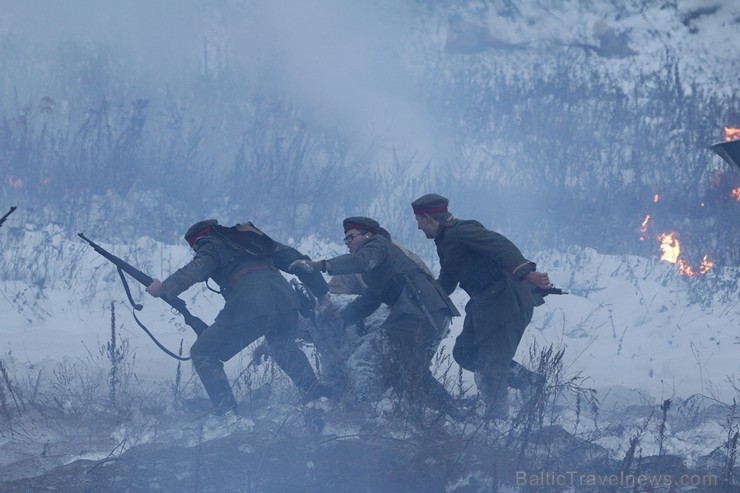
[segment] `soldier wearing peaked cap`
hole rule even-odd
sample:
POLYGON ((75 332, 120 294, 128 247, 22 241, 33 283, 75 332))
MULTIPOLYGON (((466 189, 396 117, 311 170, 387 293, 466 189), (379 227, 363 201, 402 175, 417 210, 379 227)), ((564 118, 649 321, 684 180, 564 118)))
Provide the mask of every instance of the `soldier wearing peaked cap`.
MULTIPOLYGON (((191 225, 184 237, 195 253, 193 259, 164 280, 154 279, 146 291, 156 297, 163 296, 174 298, 196 283, 213 279, 225 299, 225 304, 212 325, 200 334, 190 351, 193 364, 205 388, 217 414, 237 411, 237 404, 222 363, 230 359, 258 338, 264 336, 278 365, 297 386, 306 401, 330 394, 329 389, 319 382, 306 356, 296 343, 300 302, 291 286, 278 270, 286 271, 289 264, 296 260, 309 258, 296 250, 273 240, 249 222, 229 228, 218 225, 218 220, 210 219, 191 225)), ((325 304, 330 304, 327 284, 320 274, 299 274, 303 283, 325 304)))
MULTIPOLYGON (((353 274, 340 274, 332 276, 328 283, 330 294, 348 294, 357 295, 362 294, 367 287, 362 279, 361 274, 355 273, 353 274)), ((384 227, 379 227, 378 234, 384 236, 399 248, 427 274, 431 277, 433 275, 431 271, 424 261, 417 255, 403 245, 393 240, 389 232, 384 227)))
POLYGON ((543 303, 542 297, 532 292, 534 288, 552 288, 547 273, 537 272, 535 264, 525 258, 517 247, 503 235, 489 230, 477 221, 456 219, 448 210, 449 199, 437 194, 426 194, 411 203, 418 227, 428 238, 434 240, 440 261, 440 273, 438 282, 449 295, 459 286, 471 297, 465 308, 466 313, 462 332, 456 339, 453 356, 462 367, 475 372, 475 380, 486 406, 488 416, 495 419, 508 417, 507 387, 518 385, 523 391, 527 385, 535 386, 544 384, 543 377, 528 371, 513 361, 521 337, 533 314, 533 307, 543 303))
MULTIPOLYGON (((395 391, 408 399, 410 404, 432 408, 454 417, 459 416, 454 401, 441 383, 435 379, 429 368, 430 362, 447 330, 454 307, 449 299, 427 274, 398 247, 382 234, 379 223, 371 218, 356 216, 343 220, 344 241, 350 253, 318 262, 296 261, 291 266, 296 272, 321 270, 331 275, 360 273, 367 288, 338 314, 345 324, 356 323, 371 315, 383 304, 389 307, 389 314, 376 333, 381 340, 367 339, 353 354, 350 365, 357 372, 368 370, 377 375, 379 368, 364 368, 367 364, 353 364, 352 358, 361 358, 363 353, 370 351, 366 346, 383 347, 388 377, 395 391)), ((357 402, 378 395, 367 384, 372 380, 356 374, 352 391, 357 402)))

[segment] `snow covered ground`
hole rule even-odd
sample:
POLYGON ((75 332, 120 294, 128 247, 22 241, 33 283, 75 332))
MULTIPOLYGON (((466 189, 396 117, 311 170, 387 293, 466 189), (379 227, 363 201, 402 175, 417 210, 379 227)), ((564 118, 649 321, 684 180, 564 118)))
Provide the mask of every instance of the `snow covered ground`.
MULTIPOLYGON (((135 454, 141 445, 200 448, 200 444, 232 439, 242 453, 260 456, 264 442, 243 448, 268 434, 268 444, 283 432, 293 435, 306 432, 305 410, 279 400, 265 409, 259 407, 237 423, 196 422, 173 411, 171 396, 178 363, 161 352, 134 323, 114 267, 75 236, 53 224, 44 229, 12 227, 0 260, 6 279, 0 282, 0 308, 3 312, 1 361, 13 388, 24 393, 16 413, 6 394, 6 409, 11 409, 0 445, 6 458, 0 464, 2 481, 28 478, 49 471, 46 481, 64 482, 63 467, 87 467, 88 471, 128 451, 135 454), (81 408, 105 400, 110 364, 104 349, 110 338, 111 302, 115 304, 119 348, 129 345, 121 380, 138 404, 126 403, 127 417, 81 408), (24 407, 33 394, 43 395, 51 409, 24 407)), ((554 456, 587 457, 591 449, 597 458, 602 446, 614 461, 628 457, 631 441, 639 438, 640 456, 673 454, 683 458, 689 467, 717 471, 728 461, 721 453, 739 422, 731 402, 738 397, 740 324, 738 269, 714 269, 694 279, 679 275, 676 266, 651 258, 607 256, 590 249, 574 247, 566 252, 545 251, 530 255, 568 295, 548 297, 525 334, 517 359, 530 366, 547 346, 564 352, 562 381, 579 376, 578 387, 596 389, 597 406, 567 390, 560 390, 547 423, 569 432, 556 442, 574 441, 567 450, 554 456), (666 422, 659 416, 670 398, 666 422)), ((187 261, 191 253, 183 246, 163 245, 141 237, 128 245, 101 245, 145 271, 162 278, 187 261)), ((195 335, 162 301, 150 298, 131 280, 134 299, 145 306, 139 317, 167 347, 176 352, 182 340, 186 352, 195 335)), ((311 450, 332 437, 362 436, 365 424, 348 421, 339 409, 325 413, 323 433, 302 445, 311 450)), ((198 285, 182 295, 192 312, 209 322, 222 306, 219 296, 198 285)), ((250 355, 248 349, 226 365, 233 382, 236 376, 257 384, 270 376, 263 366, 245 378, 250 355)), ((317 259, 344 252, 343 246, 308 237, 295 246, 317 259)), ((183 369, 183 388, 202 394, 187 362, 183 369)), ((442 351, 448 354, 463 321, 457 318, 442 351)), ((452 298, 462 311, 467 298, 458 291, 452 298)), ((237 394, 244 405, 254 395, 242 388, 237 394)), ((473 385, 470 374, 464 374, 465 385, 473 385)), ((385 431, 395 437, 403 427, 385 431)), ((455 433, 477 433, 463 427, 455 433)), ((485 476, 492 466, 480 465, 485 476)), ((392 409, 388 401, 377 409, 392 409)), ((448 466, 458 461, 439 459, 448 466)), ((157 458, 171 454, 161 449, 157 458)))
MULTIPOLYGON (((575 248, 567 252, 541 252, 530 255, 556 284, 571 293, 567 295, 546 297, 547 303, 538 309, 520 347, 518 359, 526 362, 531 344, 541 348, 551 345, 564 350, 567 373, 584 377, 586 385, 603 391, 614 386, 636 389, 655 400, 701 394, 729 403, 736 396, 740 371, 740 293, 737 268, 712 268, 707 274, 691 278, 679 275, 677 266, 652 258, 607 256, 590 249, 575 248)), ((3 251, 6 266, 10 260, 30 265, 45 256, 44 268, 30 273, 44 278, 35 282, 8 280, 0 282, 0 303, 4 312, 2 354, 13 358, 17 365, 31 369, 54 366, 58 361, 96 355, 110 336, 110 301, 116 302, 116 316, 122 337, 128 339, 139 374, 148 378, 172 378, 176 362, 165 356, 135 324, 114 267, 80 240, 52 227, 47 232, 27 232, 26 239, 40 244, 24 246, 22 251, 3 251)), ((108 248, 154 276, 163 277, 188 260, 190 254, 185 247, 159 244, 142 238, 133 245, 108 248)), ((180 316, 171 312, 165 304, 148 296, 131 280, 135 300, 145 306, 139 317, 167 347, 176 349, 183 338, 186 350, 194 336, 180 316)), ((209 323, 222 305, 220 297, 200 285, 183 294, 192 312, 209 323)), ((343 247, 310 237, 296 246, 314 258, 327 258, 343 251, 343 247)), ((444 345, 449 351, 462 326, 462 318, 456 318, 444 345)), ((452 297, 462 312, 467 298, 459 289, 452 297)))

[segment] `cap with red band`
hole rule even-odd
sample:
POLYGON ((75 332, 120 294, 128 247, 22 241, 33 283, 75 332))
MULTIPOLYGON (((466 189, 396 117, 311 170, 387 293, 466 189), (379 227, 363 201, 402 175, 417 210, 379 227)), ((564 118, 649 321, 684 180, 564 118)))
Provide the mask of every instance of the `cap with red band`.
POLYGON ((426 214, 441 213, 448 212, 448 205, 449 201, 446 197, 436 194, 431 193, 422 196, 411 203, 415 215, 426 214))
POLYGON ((191 247, 194 245, 197 239, 210 231, 212 227, 218 225, 218 221, 214 219, 208 219, 194 224, 188 229, 184 236, 184 237, 191 247))
POLYGON ((380 226, 378 222, 373 219, 367 217, 357 216, 355 217, 349 217, 343 220, 344 231, 346 234, 349 230, 356 229, 376 234, 380 231, 380 226))

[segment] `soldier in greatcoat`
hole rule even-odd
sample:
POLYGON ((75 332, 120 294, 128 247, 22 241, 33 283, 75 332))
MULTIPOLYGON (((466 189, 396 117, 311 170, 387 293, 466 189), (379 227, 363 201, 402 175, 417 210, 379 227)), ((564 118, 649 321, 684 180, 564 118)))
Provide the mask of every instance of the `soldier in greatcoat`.
MULTIPOLYGON (((200 334, 190 350, 192 362, 218 415, 231 411, 237 413, 237 403, 230 387, 223 363, 263 335, 270 348, 270 353, 278 365, 293 381, 306 401, 330 394, 330 390, 319 382, 305 354, 296 343, 300 300, 289 283, 279 272, 296 260, 309 258, 292 248, 274 241, 250 223, 239 225, 252 243, 242 244, 225 234, 226 229, 213 218, 193 224, 186 233, 185 239, 195 252, 194 258, 163 281, 156 279, 146 289, 153 296, 175 297, 197 283, 213 278, 225 300, 225 304, 212 325, 200 334)), ((321 304, 329 306, 328 287, 321 273, 298 273, 301 280, 318 298, 321 304)))
MULTIPOLYGON (((543 303, 542 297, 534 292, 535 288, 547 289, 552 287, 547 273, 537 271, 535 263, 527 260, 513 243, 501 234, 488 230, 478 221, 456 219, 448 210, 448 199, 438 194, 426 194, 411 203, 418 227, 430 239, 434 239, 440 262, 439 284, 449 295, 459 286, 471 297, 465 308, 466 313, 462 332, 456 339, 453 356, 462 367, 475 372, 475 380, 486 406, 487 417, 495 419, 508 417, 508 388, 510 380, 510 366, 524 331, 533 316, 533 307, 543 303)), ((540 381, 542 377, 519 367, 520 373, 526 373, 523 384, 540 381)))
MULTIPOLYGON (((350 253, 330 259, 313 262, 304 260, 295 261, 291 267, 294 272, 326 272, 330 275, 360 273, 367 288, 356 298, 344 307, 338 315, 344 324, 354 324, 374 313, 383 303, 389 307, 389 313, 377 332, 383 337, 374 348, 364 348, 364 343, 357 349, 360 353, 365 350, 379 350, 385 353, 383 373, 389 377, 396 392, 409 399, 409 403, 435 409, 454 417, 459 414, 453 399, 429 368, 431 360, 448 329, 450 316, 458 314, 449 298, 435 286, 433 279, 426 273, 397 246, 380 232, 380 225, 373 219, 359 216, 346 218, 343 222, 345 241, 350 253)), ((354 397, 358 400, 365 398, 364 378, 356 372, 364 372, 363 367, 349 363, 355 373, 354 397)), ((366 369, 377 374, 380 368, 366 369)))

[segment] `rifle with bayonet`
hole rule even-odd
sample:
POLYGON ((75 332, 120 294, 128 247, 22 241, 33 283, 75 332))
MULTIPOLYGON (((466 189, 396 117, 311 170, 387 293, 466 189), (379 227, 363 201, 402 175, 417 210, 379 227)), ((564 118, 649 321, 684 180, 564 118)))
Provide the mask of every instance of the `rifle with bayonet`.
MULTIPOLYGON (((125 261, 109 252, 99 245, 89 239, 82 233, 78 233, 78 236, 90 245, 96 252, 110 261, 116 266, 129 301, 136 312, 143 308, 141 304, 135 303, 132 297, 129 286, 123 273, 127 274, 143 285, 148 287, 153 281, 152 277, 137 269, 125 261)), ((182 315, 186 324, 192 328, 196 335, 199 335, 209 327, 204 321, 190 313, 186 305, 185 301, 178 297, 173 298, 165 296, 161 296, 160 298, 182 315)), ((151 333, 138 319, 134 311, 134 317, 141 328, 145 330, 155 343, 164 351, 171 356, 181 359, 190 359, 179 357, 162 346, 151 333)))
POLYGON ((10 215, 18 208, 16 206, 12 206, 8 212, 0 218, 0 227, 1 227, 8 217, 10 215))

